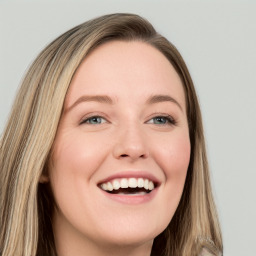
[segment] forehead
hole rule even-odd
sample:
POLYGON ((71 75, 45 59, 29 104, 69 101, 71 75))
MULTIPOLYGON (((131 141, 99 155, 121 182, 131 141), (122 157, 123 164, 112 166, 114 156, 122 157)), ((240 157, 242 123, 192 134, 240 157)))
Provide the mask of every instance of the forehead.
POLYGON ((132 98, 135 96, 143 98, 145 96, 155 94, 170 94, 179 98, 181 104, 185 104, 185 100, 182 82, 177 73, 167 58, 158 50, 152 46, 146 43, 137 41, 128 42, 120 41, 111 41, 100 46, 95 49, 86 57, 77 70, 72 80, 66 99, 66 104, 68 105, 82 94, 89 95, 106 94, 118 98, 124 96, 132 98))

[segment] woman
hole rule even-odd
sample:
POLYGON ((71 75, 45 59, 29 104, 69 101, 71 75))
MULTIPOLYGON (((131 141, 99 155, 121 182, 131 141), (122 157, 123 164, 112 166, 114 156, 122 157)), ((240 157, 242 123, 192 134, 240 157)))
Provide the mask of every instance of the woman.
POLYGON ((96 255, 190 255, 221 255, 222 249, 221 234, 211 189, 204 140, 200 110, 192 80, 182 58, 175 47, 155 31, 151 24, 137 15, 127 14, 114 14, 100 17, 80 25, 63 34, 44 49, 36 59, 27 73, 16 99, 7 125, 1 139, 1 236, 0 249, 3 256, 17 255, 96 255))

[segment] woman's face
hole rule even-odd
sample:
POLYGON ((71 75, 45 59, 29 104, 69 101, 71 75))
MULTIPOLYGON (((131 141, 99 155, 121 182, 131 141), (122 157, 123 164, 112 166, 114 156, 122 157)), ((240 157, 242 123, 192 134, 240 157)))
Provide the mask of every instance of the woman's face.
POLYGON ((190 143, 186 111, 185 97, 181 80, 172 66, 163 54, 154 48, 142 42, 129 42, 114 41, 105 44, 97 48, 84 60, 74 76, 65 100, 64 109, 53 148, 49 177, 57 207, 54 213, 54 230, 58 242, 58 236, 67 243, 81 241, 105 246, 152 243, 153 239, 165 229, 172 218, 178 205, 183 189, 190 157, 190 143))

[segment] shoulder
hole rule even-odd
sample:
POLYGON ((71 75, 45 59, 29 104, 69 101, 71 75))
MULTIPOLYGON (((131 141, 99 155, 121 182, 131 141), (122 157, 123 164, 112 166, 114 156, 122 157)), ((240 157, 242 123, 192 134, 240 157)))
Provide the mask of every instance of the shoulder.
POLYGON ((203 248, 200 253, 199 256, 215 256, 207 250, 208 249, 203 248))
POLYGON ((214 254, 210 252, 210 251, 205 248, 203 248, 198 256, 220 256, 223 254, 218 254, 214 253, 214 254))

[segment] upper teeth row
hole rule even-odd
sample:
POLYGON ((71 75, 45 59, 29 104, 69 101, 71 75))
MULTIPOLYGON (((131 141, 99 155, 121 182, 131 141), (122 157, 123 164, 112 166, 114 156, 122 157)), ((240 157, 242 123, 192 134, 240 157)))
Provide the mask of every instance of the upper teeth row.
POLYGON ((153 190, 154 188, 154 184, 153 182, 143 178, 123 178, 121 179, 115 179, 110 182, 104 183, 101 184, 101 188, 104 190, 109 191, 117 190, 120 188, 134 188, 138 187, 139 188, 143 188, 143 187, 147 190, 153 190))

